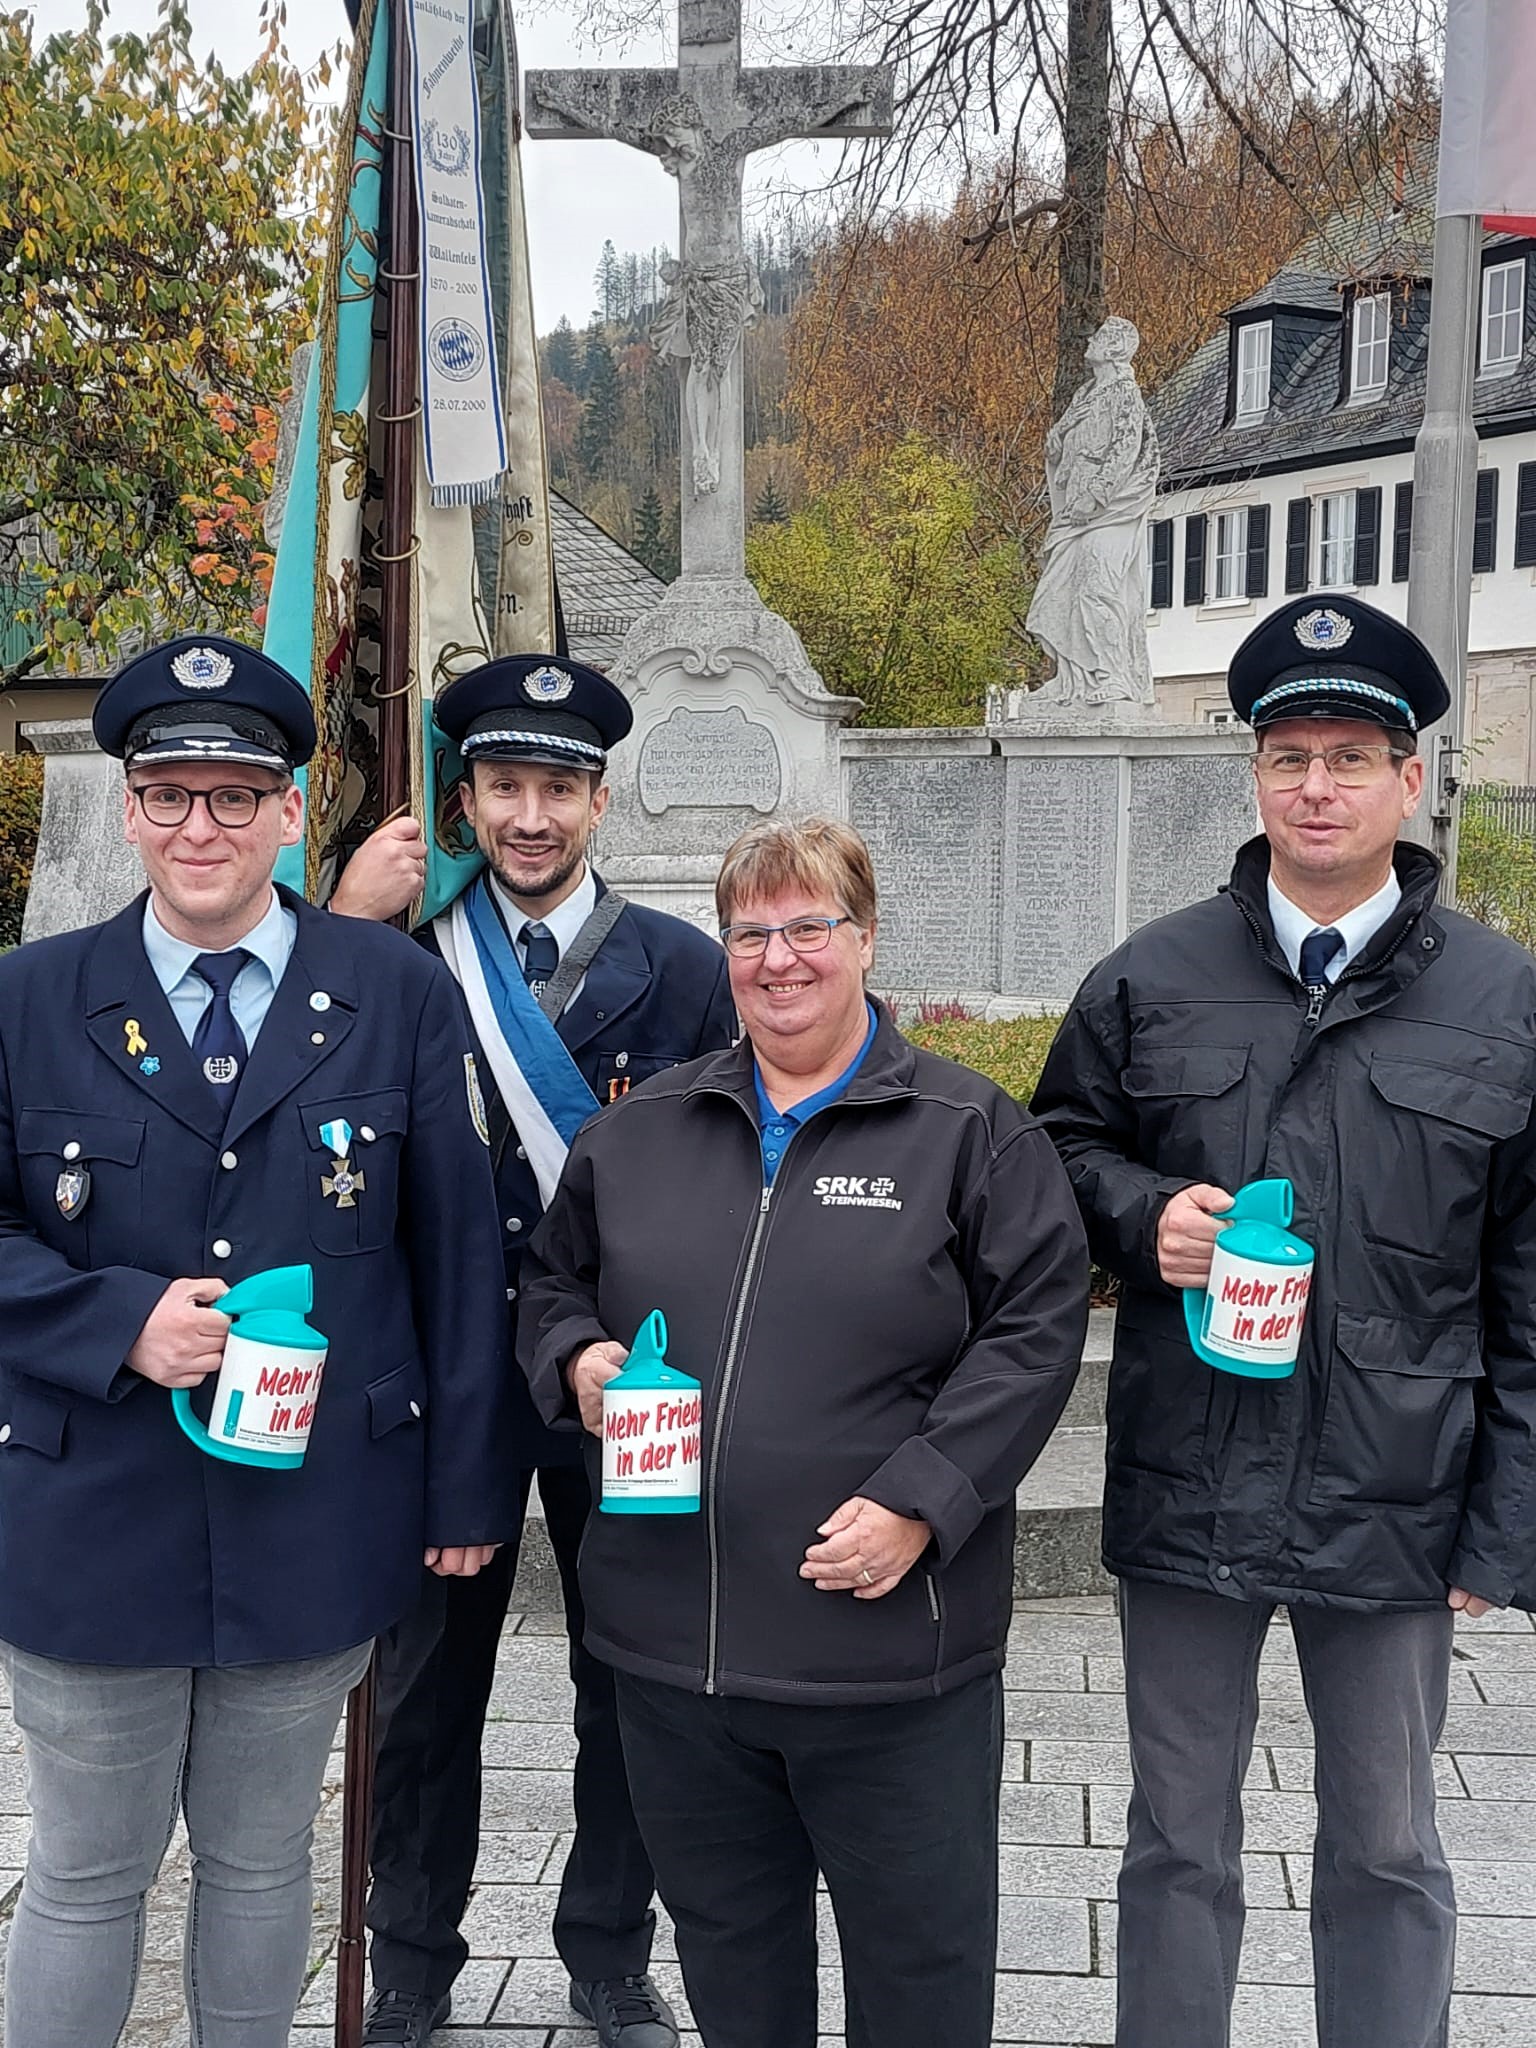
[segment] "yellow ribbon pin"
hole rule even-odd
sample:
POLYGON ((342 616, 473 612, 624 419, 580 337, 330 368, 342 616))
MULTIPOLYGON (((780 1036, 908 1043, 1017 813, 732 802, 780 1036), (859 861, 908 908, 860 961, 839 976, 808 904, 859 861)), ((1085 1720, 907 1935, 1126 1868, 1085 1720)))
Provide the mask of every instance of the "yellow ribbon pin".
POLYGON ((148 1043, 142 1034, 138 1021, 130 1019, 125 1021, 125 1052, 132 1058, 148 1052, 148 1043))

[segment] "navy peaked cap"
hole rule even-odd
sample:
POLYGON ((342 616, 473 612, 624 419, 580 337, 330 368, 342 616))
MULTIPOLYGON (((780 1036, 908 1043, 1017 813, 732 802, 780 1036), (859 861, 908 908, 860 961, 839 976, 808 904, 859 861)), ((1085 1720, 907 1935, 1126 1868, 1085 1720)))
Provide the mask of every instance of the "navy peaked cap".
POLYGON ((609 749, 630 733, 634 712, 624 694, 599 671, 560 655, 501 657, 454 679, 435 697, 434 714, 440 729, 458 745, 466 764, 478 759, 521 759, 544 764, 595 770, 605 768, 609 749))
POLYGON ((1284 718, 1327 717, 1362 719, 1417 733, 1444 716, 1451 696, 1434 657, 1414 633, 1378 608, 1345 594, 1322 592, 1294 600, 1267 616, 1236 650, 1227 675, 1230 700, 1238 715, 1257 730, 1284 718))
POLYGON ((264 767, 285 773, 309 760, 317 742, 311 700, 291 675, 260 652, 218 635, 180 637, 144 652, 126 664, 100 690, 92 716, 93 733, 102 750, 130 764, 198 762, 264 767))

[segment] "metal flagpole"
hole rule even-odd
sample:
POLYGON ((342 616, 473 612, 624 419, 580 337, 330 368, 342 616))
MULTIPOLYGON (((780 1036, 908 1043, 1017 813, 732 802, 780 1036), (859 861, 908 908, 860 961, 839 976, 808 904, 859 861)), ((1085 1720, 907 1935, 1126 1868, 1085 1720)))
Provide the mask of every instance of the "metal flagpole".
POLYGON ((1456 896, 1457 800, 1462 768, 1478 437, 1472 411, 1480 298, 1482 222, 1475 214, 1440 215, 1435 228, 1425 411, 1415 445, 1407 621, 1438 661, 1452 698, 1446 717, 1420 738, 1426 764, 1426 799, 1407 833, 1430 847, 1444 864, 1441 899, 1453 904, 1456 896))
MULTIPOLYGON (((386 288, 385 410, 375 416, 384 427, 382 529, 375 559, 382 569, 379 701, 379 815, 388 818, 409 806, 411 795, 410 752, 418 713, 412 613, 413 559, 420 545, 415 522, 416 449, 422 405, 418 373, 418 244, 414 169, 411 44, 399 3, 384 16, 391 36, 389 114, 384 146, 389 235, 379 278, 386 288)), ((366 1987, 366 1896, 369 1876, 377 1690, 377 1654, 348 1701, 343 1786, 343 1849, 334 2036, 336 2048, 362 2048, 366 1987)), ((393 921, 404 930, 409 919, 403 914, 393 921)))

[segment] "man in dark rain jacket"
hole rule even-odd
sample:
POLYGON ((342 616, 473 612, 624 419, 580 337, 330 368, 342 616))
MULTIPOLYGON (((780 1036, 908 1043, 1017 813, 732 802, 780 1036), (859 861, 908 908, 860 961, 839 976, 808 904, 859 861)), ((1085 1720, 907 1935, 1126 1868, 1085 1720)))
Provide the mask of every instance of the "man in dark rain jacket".
POLYGON ((1370 606, 1332 594, 1291 603, 1262 623, 1233 658, 1229 693, 1258 736, 1255 770, 1263 836, 1241 848, 1228 890, 1137 932, 1089 976, 1064 1022, 1034 1100, 1071 1174, 1095 1254, 1123 1283, 1109 1398, 1105 1558, 1120 1583, 1134 1790, 1119 1895, 1120 2048, 1225 2048, 1243 1921, 1240 1794, 1254 1739, 1259 1651, 1277 1606, 1288 1609, 1315 1734, 1320 1822, 1311 1903, 1320 2048, 1439 2048, 1446 2041, 1455 1931, 1454 1891, 1435 1825, 1432 1756, 1445 1717, 1454 1616, 1536 1599, 1536 963, 1523 949, 1437 904, 1438 864, 1395 836, 1423 791, 1416 736, 1448 703, 1444 681, 1418 639, 1370 606), (1274 1176, 1294 1183, 1296 1232, 1316 1247, 1315 1275, 1295 1376, 1261 1381, 1212 1370, 1190 1348, 1179 1290, 1205 1287, 1220 1216, 1242 1184, 1274 1176))

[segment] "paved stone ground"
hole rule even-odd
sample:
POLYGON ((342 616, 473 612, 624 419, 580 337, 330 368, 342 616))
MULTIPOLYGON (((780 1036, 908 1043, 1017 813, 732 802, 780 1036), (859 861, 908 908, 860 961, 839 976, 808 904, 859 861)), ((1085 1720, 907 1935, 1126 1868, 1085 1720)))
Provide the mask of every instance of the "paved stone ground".
MULTIPOLYGON (((1108 1600, 1037 1602, 1018 1612, 1011 1642, 1001 1860, 1003 1894, 996 2042, 1089 2048, 1112 2041, 1115 1873, 1128 1781, 1117 1630, 1108 1600)), ((453 2024, 437 2037, 441 2048, 588 2048, 593 2037, 571 2014, 548 1930, 571 1817, 569 1692, 559 1618, 531 1614, 509 1622, 487 1740, 486 1835, 467 1927, 475 1955, 457 1989, 453 2024)), ((1453 2048, 1536 2048, 1536 1629, 1528 1616, 1506 1614, 1460 1629, 1441 1773, 1442 1823, 1463 1906, 1453 2048)), ((1314 2048, 1306 1909, 1312 1817, 1307 1722, 1288 1633, 1277 1627, 1266 1652, 1258 1743, 1247 1793, 1249 1916, 1233 2048, 1314 2048)), ((185 1844, 176 1845, 153 1899, 146 1973, 124 2048, 185 2048, 178 1955, 186 1876, 185 1844)), ((320 1831, 313 1972, 291 2048, 329 2048, 338 1849, 339 1755, 320 1831)), ((0 1922, 13 1910, 26 1831, 24 1775, 16 1733, 0 1709, 0 1922)), ((822 2048, 840 2048, 835 1936, 825 1917, 822 2048)), ((686 2015, 669 1929, 658 1941, 658 1977, 686 2015)))

